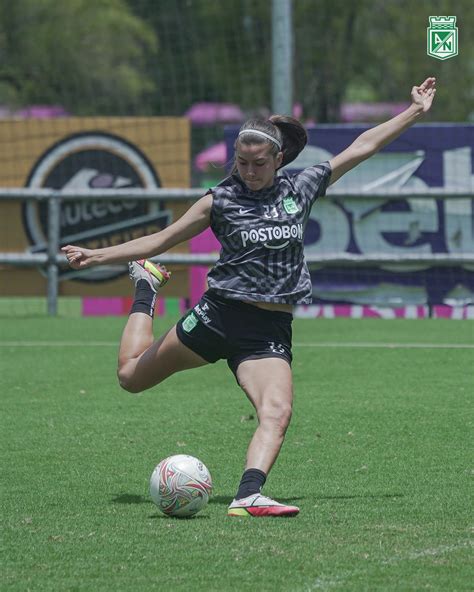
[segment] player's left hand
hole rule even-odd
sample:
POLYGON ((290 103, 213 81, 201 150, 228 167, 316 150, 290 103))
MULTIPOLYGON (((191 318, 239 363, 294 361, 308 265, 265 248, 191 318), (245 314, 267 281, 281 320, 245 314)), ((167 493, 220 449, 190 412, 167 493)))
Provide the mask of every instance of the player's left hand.
POLYGON ((427 112, 431 107, 436 91, 436 79, 433 77, 429 77, 419 86, 413 86, 411 93, 412 103, 420 107, 421 107, 423 112, 427 112))

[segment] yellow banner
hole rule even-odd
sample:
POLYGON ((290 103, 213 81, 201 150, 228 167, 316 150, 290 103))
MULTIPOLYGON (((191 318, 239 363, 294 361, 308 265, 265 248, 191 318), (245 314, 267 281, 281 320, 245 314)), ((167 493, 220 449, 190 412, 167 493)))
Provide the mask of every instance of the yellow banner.
MULTIPOLYGON (((188 120, 183 118, 125 117, 68 117, 48 120, 36 119, 0 121, 0 186, 4 188, 22 187, 79 190, 124 189, 129 188, 190 187, 190 129, 188 120)), ((63 204, 61 210, 61 244, 70 243, 95 248, 116 244, 158 231, 180 216, 189 207, 189 203, 151 203, 132 199, 112 201, 72 201, 63 204)), ((0 251, 20 253, 30 252, 41 253, 47 249, 47 202, 21 201, 0 202, 0 251)), ((88 274, 63 269, 60 275, 60 295, 118 296, 131 294, 131 286, 126 274, 97 267, 88 274)), ((46 295, 45 273, 35 269, 9 267, 0 268, 0 295, 46 295)), ((175 270, 173 280, 166 289, 167 296, 185 296, 188 292, 187 270, 175 270)), ((174 252, 187 251, 187 245, 181 245, 174 252)))

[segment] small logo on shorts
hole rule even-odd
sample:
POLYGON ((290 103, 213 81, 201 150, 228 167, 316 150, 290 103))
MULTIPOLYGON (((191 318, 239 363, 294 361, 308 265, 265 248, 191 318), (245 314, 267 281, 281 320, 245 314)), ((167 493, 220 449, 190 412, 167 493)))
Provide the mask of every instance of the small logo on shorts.
POLYGON ((269 344, 268 344, 270 349, 273 353, 277 353, 281 355, 283 355, 285 354, 285 350, 283 346, 281 344, 273 342, 269 342, 269 344))
POLYGON ((184 331, 189 333, 190 332, 195 328, 198 322, 198 318, 192 313, 190 313, 184 320, 182 325, 184 331))

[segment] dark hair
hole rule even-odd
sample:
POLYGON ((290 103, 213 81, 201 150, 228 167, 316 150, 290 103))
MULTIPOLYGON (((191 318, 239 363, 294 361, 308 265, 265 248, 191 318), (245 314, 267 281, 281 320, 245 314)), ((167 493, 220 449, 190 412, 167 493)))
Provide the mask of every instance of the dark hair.
MULTIPOLYGON (((256 118, 247 120, 239 130, 239 134, 244 131, 249 133, 239 135, 235 143, 235 148, 239 142, 243 144, 260 144, 267 143, 272 146, 270 153, 275 156, 281 151, 283 154, 282 167, 293 161, 303 149, 307 142, 307 134, 302 124, 294 118, 282 115, 273 115, 268 120, 256 118), (268 139, 259 134, 251 134, 252 130, 260 131, 274 138, 274 142, 270 139, 268 139)), ((233 173, 237 170, 234 164, 233 173)))

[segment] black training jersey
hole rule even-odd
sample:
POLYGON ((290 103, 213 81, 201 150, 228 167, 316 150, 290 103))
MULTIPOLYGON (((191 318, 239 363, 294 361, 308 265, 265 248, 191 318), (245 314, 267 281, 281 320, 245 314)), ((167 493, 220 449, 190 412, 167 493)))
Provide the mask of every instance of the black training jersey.
POLYGON ((325 194, 331 175, 329 162, 307 168, 297 174, 284 173, 276 177, 272 187, 252 192, 237 175, 233 175, 220 185, 210 190, 213 196, 213 203, 211 211, 211 227, 221 246, 220 258, 208 275, 208 287, 225 297, 244 301, 295 304, 306 304, 311 302, 312 286, 309 272, 304 259, 304 232, 311 209, 316 199, 325 194))

